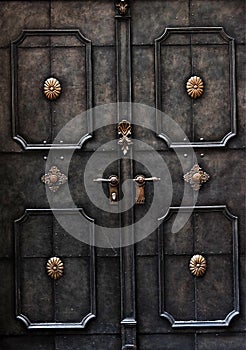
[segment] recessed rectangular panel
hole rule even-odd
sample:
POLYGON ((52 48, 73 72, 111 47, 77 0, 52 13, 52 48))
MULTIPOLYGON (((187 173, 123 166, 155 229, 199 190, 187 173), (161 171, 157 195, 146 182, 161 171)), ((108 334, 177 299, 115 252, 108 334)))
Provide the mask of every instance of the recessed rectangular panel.
POLYGON ((22 217, 15 221, 15 258, 16 264, 15 268, 16 294, 16 315, 29 329, 56 328, 84 328, 87 322, 95 316, 95 272, 94 249, 92 245, 86 250, 81 248, 86 244, 78 240, 77 249, 71 254, 76 239, 69 237, 83 232, 83 228, 88 234, 91 244, 93 244, 94 231, 93 220, 84 214, 83 209, 28 209, 22 217), (60 224, 64 230, 59 228, 60 224))
POLYGON ((32 216, 23 224, 21 224, 22 228, 20 243, 21 255, 23 258, 30 257, 46 257, 52 254, 52 243, 53 221, 52 216, 48 215, 41 215, 39 216, 32 216))
POLYGON ((63 258, 64 268, 64 277, 55 283, 55 301, 56 305, 55 314, 55 321, 64 323, 68 322, 72 322, 74 323, 82 321, 82 315, 87 315, 90 311, 90 261, 89 257, 87 258, 63 258))
POLYGON ((41 143, 45 140, 47 142, 51 142, 51 137, 50 133, 51 129, 50 110, 49 101, 44 98, 43 91, 43 85, 44 81, 49 75, 50 63, 49 48, 19 48, 18 51, 18 99, 16 102, 19 116, 18 121, 18 133, 29 143, 41 143))
POLYGON ((83 36, 78 29, 45 29, 43 30, 23 30, 20 36, 11 43, 12 87, 12 126, 13 138, 21 144, 24 149, 49 149, 52 143, 56 148, 80 148, 85 139, 90 138, 91 124, 91 116, 82 113, 92 107, 92 80, 91 41, 83 36), (62 130, 62 134, 56 139, 57 134, 62 130), (81 116, 74 121, 74 117, 81 116), (72 124, 66 125, 73 120, 72 124))
POLYGON ((238 257, 237 217, 231 214, 225 206, 197 206, 193 207, 171 207, 168 214, 163 217, 159 230, 159 272, 160 304, 161 316, 169 320, 173 328, 228 326, 233 317, 239 313, 238 257), (177 226, 177 221, 181 229, 174 233, 173 227, 177 226), (190 243, 187 247, 183 242, 188 241, 187 232, 190 237, 190 243), (180 248, 177 254, 177 244, 180 248), (221 247, 217 243, 221 240, 221 247))
POLYGON ((160 88, 161 90, 159 99, 161 99, 160 106, 161 111, 174 121, 174 123, 169 123, 162 117, 162 129, 168 134, 170 138, 179 142, 183 142, 184 140, 183 134, 179 133, 179 129, 176 127, 175 122, 182 128, 186 136, 190 139, 192 139, 191 103, 185 92, 185 82, 191 71, 190 60, 191 60, 190 45, 178 46, 164 46, 161 47, 160 60, 161 58, 160 67, 161 72, 160 75, 161 83, 160 88))
POLYGON ((221 147, 225 146, 228 140, 236 135, 236 96, 235 73, 235 58, 234 39, 226 33, 222 27, 167 27, 162 35, 155 39, 155 65, 156 97, 156 108, 170 116, 170 121, 161 113, 157 111, 156 118, 158 136, 166 141, 169 147, 210 147, 214 146, 221 147), (177 127, 173 121, 177 123, 177 127))
POLYGON ((53 284, 47 277, 45 272, 46 267, 47 259, 43 258, 25 258, 21 260, 20 282, 21 298, 22 296, 21 306, 21 310, 24 315, 34 323, 47 322, 54 322, 53 313, 53 284))
POLYGON ((230 56, 228 45, 194 45, 192 48, 192 54, 193 74, 201 77, 204 82, 204 92, 203 97, 194 100, 192 106, 193 110, 194 136, 194 141, 199 142, 201 138, 207 142, 221 139, 231 131, 231 121, 230 114, 231 109, 230 88, 230 56))
POLYGON ((207 255, 207 263, 208 267, 203 279, 197 279, 197 289, 196 293, 197 305, 197 319, 200 320, 208 319, 211 320, 224 319, 225 315, 230 313, 234 306, 233 303, 233 261, 231 255, 223 255, 217 256, 211 255, 207 255))
POLYGON ((175 318, 181 321, 187 321, 193 318, 195 310, 194 295, 194 280, 191 275, 188 268, 189 260, 189 256, 173 256, 165 255, 164 270, 164 280, 165 310, 175 318))
MULTIPOLYGON (((59 98, 50 105, 52 109, 52 137, 55 138, 62 128, 64 128, 69 121, 86 111, 87 105, 87 94, 86 73, 86 51, 85 47, 59 47, 53 46, 51 54, 51 76, 57 77, 61 84, 62 92, 59 98)), ((86 134, 88 128, 86 115, 74 124, 70 124, 62 134, 62 141, 69 144, 79 142, 81 135, 86 134)))
POLYGON ((202 213, 196 213, 193 215, 194 221, 194 247, 195 251, 207 254, 232 254, 232 242, 233 238, 231 234, 231 221, 225 218, 222 212, 218 212, 208 213, 204 212, 202 213))

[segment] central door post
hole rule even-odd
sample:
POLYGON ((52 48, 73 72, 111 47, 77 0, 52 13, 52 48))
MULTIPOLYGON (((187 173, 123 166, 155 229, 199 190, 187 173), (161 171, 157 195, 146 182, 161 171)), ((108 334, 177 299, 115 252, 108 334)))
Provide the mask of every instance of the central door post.
MULTIPOLYGON (((133 191, 132 188, 128 191, 128 198, 124 198, 124 201, 120 208, 121 216, 121 239, 122 245, 120 257, 121 257, 121 318, 122 340, 122 350, 137 349, 136 344, 136 322, 135 289, 135 258, 134 231, 132 227, 133 221, 133 191), (131 245, 124 247, 124 240, 132 242, 131 245), (132 208, 128 210, 126 208, 127 205, 132 208)), ((131 124, 132 120, 130 102, 132 101, 131 90, 131 39, 130 26, 131 22, 129 3, 128 1, 119 0, 115 2, 116 8, 116 51, 117 73, 117 103, 118 123, 126 118, 131 124), (129 102, 128 107, 121 107, 121 102, 129 102)), ((126 158, 123 154, 119 146, 119 170, 121 185, 128 179, 133 179, 132 150, 130 146, 126 158)))

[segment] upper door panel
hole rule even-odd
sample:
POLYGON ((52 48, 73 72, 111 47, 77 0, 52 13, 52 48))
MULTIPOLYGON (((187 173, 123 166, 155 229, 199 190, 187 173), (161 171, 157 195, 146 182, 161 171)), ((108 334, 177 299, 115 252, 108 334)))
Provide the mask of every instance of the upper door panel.
POLYGON ((80 117, 56 139, 57 135, 66 124, 74 118, 92 107, 92 91, 91 42, 83 36, 79 30, 59 29, 55 30, 24 30, 19 38, 11 43, 12 65, 12 122, 14 139, 20 142, 25 149, 37 149, 50 148, 52 144, 57 147, 79 147, 85 139, 89 137, 90 127, 89 116, 80 117))

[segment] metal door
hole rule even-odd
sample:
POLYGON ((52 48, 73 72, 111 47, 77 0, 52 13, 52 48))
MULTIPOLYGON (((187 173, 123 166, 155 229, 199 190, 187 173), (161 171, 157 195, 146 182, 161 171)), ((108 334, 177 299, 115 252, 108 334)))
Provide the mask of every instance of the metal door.
POLYGON ((245 294, 244 177, 243 163, 245 126, 243 120, 244 72, 243 65, 245 18, 244 1, 158 1, 95 1, 3 1, 0 6, 1 22, 0 48, 1 72, 1 234, 0 266, 2 281, 0 288, 1 303, 0 314, 1 331, 0 348, 4 350, 21 349, 25 350, 130 349, 243 349, 245 337, 245 294))

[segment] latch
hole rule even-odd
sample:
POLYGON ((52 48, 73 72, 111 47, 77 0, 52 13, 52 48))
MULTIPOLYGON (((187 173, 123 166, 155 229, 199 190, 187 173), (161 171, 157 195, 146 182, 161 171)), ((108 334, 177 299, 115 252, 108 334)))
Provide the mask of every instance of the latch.
POLYGON ((110 204, 116 204, 119 200, 118 188, 119 184, 119 180, 118 176, 114 175, 112 175, 108 177, 110 178, 99 178, 92 180, 95 182, 108 182, 109 184, 109 192, 110 204))
POLYGON ((145 178, 143 175, 137 175, 133 181, 135 181, 136 187, 136 204, 144 204, 145 202, 145 185, 146 181, 160 181, 160 178, 156 177, 145 178))

